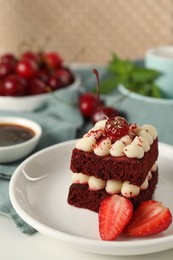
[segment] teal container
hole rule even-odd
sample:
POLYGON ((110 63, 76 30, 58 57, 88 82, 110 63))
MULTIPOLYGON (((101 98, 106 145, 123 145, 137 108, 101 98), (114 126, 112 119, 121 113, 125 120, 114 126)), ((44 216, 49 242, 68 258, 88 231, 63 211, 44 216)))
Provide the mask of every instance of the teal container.
POLYGON ((149 68, 154 69, 160 72, 161 74, 157 80, 156 81, 156 82, 164 97, 167 98, 172 99, 173 97, 173 46, 158 46, 147 50, 145 57, 145 67, 149 68))

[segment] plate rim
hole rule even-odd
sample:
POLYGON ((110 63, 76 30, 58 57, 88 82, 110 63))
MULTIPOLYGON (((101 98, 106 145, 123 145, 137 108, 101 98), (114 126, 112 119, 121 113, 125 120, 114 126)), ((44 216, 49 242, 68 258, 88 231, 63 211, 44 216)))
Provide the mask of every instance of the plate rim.
MULTIPOLYGON (((41 154, 45 153, 49 151, 58 147, 75 144, 77 139, 71 140, 52 145, 37 152, 33 154, 26 159, 17 167, 12 176, 9 185, 9 195, 12 205, 17 213, 23 220, 34 228, 39 232, 45 236, 45 232, 48 236, 58 239, 60 242, 64 242, 70 246, 74 248, 79 249, 83 251, 105 255, 138 255, 143 254, 154 253, 162 251, 173 248, 173 234, 165 237, 156 237, 153 239, 149 237, 141 239, 134 239, 127 241, 106 241, 88 238, 82 237, 57 230, 47 226, 30 216, 17 202, 17 200, 14 195, 14 189, 16 181, 20 178, 20 171, 24 165, 25 165, 34 158, 41 154), (149 251, 144 252, 143 247, 147 246, 149 251), (153 250, 153 246, 157 242, 157 249, 153 250)), ((159 142, 159 147, 173 150, 173 146, 168 144, 159 142)))

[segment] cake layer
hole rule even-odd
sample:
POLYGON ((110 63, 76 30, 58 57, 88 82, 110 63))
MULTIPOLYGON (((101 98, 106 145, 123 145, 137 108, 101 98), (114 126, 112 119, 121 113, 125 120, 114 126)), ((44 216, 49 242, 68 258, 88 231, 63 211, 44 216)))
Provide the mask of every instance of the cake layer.
MULTIPOLYGON (((88 209, 93 211, 98 212, 100 203, 104 198, 111 196, 111 195, 106 192, 105 189, 97 191, 91 190, 88 189, 88 185, 86 184, 75 184, 73 183, 70 187, 68 197, 68 203, 71 205, 76 207, 88 209)), ((150 180, 148 188, 146 190, 142 190, 139 195, 135 197, 130 199, 133 204, 135 209, 141 202, 151 199, 157 183, 158 181, 158 171, 156 171, 153 175, 151 180, 150 180)))
POLYGON ((120 181, 129 181, 133 184, 139 186, 144 182, 147 175, 153 165, 158 157, 158 139, 155 139, 148 152, 145 152, 144 156, 141 159, 135 158, 132 159, 125 156, 116 157, 109 155, 103 156, 99 156, 91 152, 86 152, 79 150, 75 148, 72 153, 70 170, 75 173, 81 173, 85 174, 89 176, 94 176, 103 180, 113 179, 120 181))

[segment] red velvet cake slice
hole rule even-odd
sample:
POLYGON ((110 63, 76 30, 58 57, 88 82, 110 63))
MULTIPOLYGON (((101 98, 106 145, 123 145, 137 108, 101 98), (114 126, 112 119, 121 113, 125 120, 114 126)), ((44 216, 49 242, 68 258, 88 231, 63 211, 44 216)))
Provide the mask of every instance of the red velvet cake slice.
POLYGON ((97 122, 93 128, 80 139, 77 141, 76 146, 73 150, 71 158, 72 184, 69 189, 68 200, 69 204, 77 207, 89 209, 98 212, 100 203, 104 198, 115 194, 119 194, 130 199, 135 207, 136 207, 143 201, 151 199, 158 180, 158 171, 156 162, 158 157, 158 141, 156 129, 151 125, 146 125, 140 126, 136 124, 128 124, 124 118, 120 117, 116 117, 107 119, 97 122))

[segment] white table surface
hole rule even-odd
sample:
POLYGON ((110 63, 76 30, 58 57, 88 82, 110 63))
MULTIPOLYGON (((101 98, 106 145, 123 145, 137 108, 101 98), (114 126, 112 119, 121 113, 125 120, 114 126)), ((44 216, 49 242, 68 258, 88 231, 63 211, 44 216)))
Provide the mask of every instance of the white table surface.
POLYGON ((47 237, 39 233, 30 236, 22 234, 18 230, 12 220, 4 216, 0 216, 0 259, 3 260, 61 260, 65 259, 76 260, 122 260, 134 260, 138 259, 139 260, 144 259, 151 260, 149 259, 156 260, 154 259, 161 260, 173 260, 173 249, 153 254, 148 255, 126 256, 110 256, 100 255, 83 252, 79 250, 73 249, 63 244, 61 244, 55 239, 47 237))

